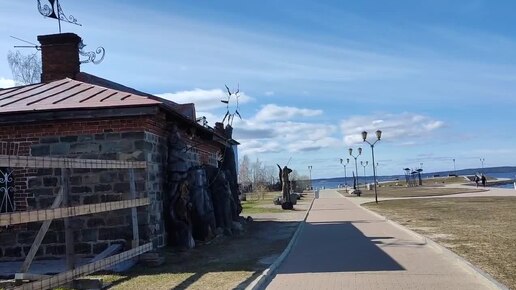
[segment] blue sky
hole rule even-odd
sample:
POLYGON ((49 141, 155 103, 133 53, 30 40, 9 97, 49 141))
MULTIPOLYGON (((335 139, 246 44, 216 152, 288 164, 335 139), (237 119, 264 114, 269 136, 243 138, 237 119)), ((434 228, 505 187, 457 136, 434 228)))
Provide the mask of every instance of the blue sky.
MULTIPOLYGON (((424 171, 452 170, 454 157, 457 169, 481 166, 479 158, 485 158, 485 166, 516 165, 516 118, 514 114, 516 107, 516 21, 512 14, 516 7, 513 1, 310 1, 303 0, 263 1, 82 1, 60 0, 65 13, 74 15, 83 26, 63 25, 64 31, 80 34, 90 51, 101 45, 106 48, 106 59, 99 65, 88 64, 81 66, 84 71, 181 102, 195 102, 199 115, 206 115, 210 124, 221 120, 225 110, 219 101, 225 84, 235 89, 239 83, 242 94, 240 109, 244 120, 234 120, 235 136, 241 143, 240 153, 262 160, 269 165, 290 163, 300 174, 308 174, 307 165, 313 166, 313 178, 343 176, 339 158, 349 158, 347 148, 361 146, 359 134, 364 129, 370 132, 380 129, 384 131, 383 139, 375 148, 380 174, 401 174, 404 167, 418 167, 422 162, 424 171)), ((21 43, 13 40, 10 35, 36 42, 37 35, 57 33, 57 23, 38 14, 35 0, 0 1, 0 57, 21 43)), ((12 77, 6 60, 0 59, 0 86, 8 86, 12 77)), ((359 160, 371 162, 370 149, 366 146, 359 160)))

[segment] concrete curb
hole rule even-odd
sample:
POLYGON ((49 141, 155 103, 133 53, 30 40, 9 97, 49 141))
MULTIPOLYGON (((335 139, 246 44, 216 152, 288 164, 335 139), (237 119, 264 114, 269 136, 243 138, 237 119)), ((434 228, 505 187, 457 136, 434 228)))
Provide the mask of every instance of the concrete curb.
MULTIPOLYGON (((475 276, 485 281, 490 284, 497 289, 504 290, 510 290, 507 286, 503 285, 490 275, 474 265, 462 257, 445 247, 441 245, 429 238, 425 236, 415 232, 402 225, 387 218, 360 205, 363 209, 396 227, 417 238, 425 241, 424 243, 444 254, 450 257, 460 263, 464 264, 466 270, 475 276)), ((344 196, 341 197, 345 198, 344 196)))
POLYGON ((296 230, 289 243, 282 253, 275 261, 275 262, 262 272, 262 274, 252 281, 244 290, 255 290, 264 289, 265 287, 271 280, 275 274, 278 267, 288 255, 296 243, 300 234, 301 233, 305 223, 308 215, 312 207, 315 200, 315 196, 311 202, 309 207, 303 219, 298 226, 296 230))

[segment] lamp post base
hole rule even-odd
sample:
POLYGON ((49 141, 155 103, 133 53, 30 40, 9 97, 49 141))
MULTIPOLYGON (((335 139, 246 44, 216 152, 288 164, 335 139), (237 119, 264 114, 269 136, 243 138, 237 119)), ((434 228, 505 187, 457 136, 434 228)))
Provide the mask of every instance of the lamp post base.
POLYGON ((352 194, 357 194, 355 195, 360 196, 362 192, 360 191, 362 190, 356 189, 353 190, 349 193, 352 194))

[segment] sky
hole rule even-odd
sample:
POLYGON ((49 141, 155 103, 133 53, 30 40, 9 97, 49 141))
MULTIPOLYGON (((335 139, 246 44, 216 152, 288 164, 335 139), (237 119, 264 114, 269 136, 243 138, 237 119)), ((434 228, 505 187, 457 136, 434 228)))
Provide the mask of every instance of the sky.
MULTIPOLYGON (((251 160, 258 159, 271 166, 288 164, 300 174, 309 175, 308 166, 312 166, 312 178, 339 177, 345 174, 339 159, 352 159, 346 169, 349 177, 355 161, 349 156, 348 148, 364 148, 357 161, 370 162, 365 173, 372 174, 371 147, 361 141, 360 132, 369 131, 368 141, 375 142, 375 130, 383 130, 382 139, 373 147, 379 175, 403 174, 402 168, 421 168, 426 172, 481 167, 481 158, 485 167, 516 165, 516 20, 513 16, 516 6, 515 1, 444 1, 402 0, 384 1, 295 0, 143 1, 60 0, 65 15, 73 15, 82 26, 63 23, 63 32, 74 32, 83 38, 87 51, 101 46, 107 50, 102 64, 83 64, 80 70, 182 103, 196 103, 197 117, 206 116, 210 126, 222 120, 227 108, 219 101, 225 98, 225 84, 233 91, 240 88, 239 109, 242 119, 233 119, 234 136, 240 143, 239 156, 248 155, 251 160)), ((26 45, 10 37, 11 35, 37 44, 37 35, 58 33, 57 22, 39 15, 36 0, 0 0, 0 88, 14 85, 6 57, 14 45, 26 45)), ((23 53, 35 53, 34 49, 26 48, 23 53)), ((232 100, 231 111, 237 108, 232 100)))

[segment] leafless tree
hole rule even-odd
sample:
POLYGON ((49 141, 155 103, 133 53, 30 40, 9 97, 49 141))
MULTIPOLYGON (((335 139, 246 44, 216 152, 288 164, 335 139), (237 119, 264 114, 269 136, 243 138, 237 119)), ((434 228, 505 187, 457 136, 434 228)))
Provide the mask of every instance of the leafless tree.
POLYGON ((7 59, 12 72, 13 77, 17 85, 23 85, 36 83, 40 82, 42 70, 41 60, 38 52, 31 54, 25 55, 17 51, 9 51, 8 54, 7 59))
POLYGON ((248 156, 244 155, 240 163, 239 170, 238 178, 240 183, 246 186, 252 183, 252 176, 251 171, 252 171, 251 167, 251 163, 248 156))

